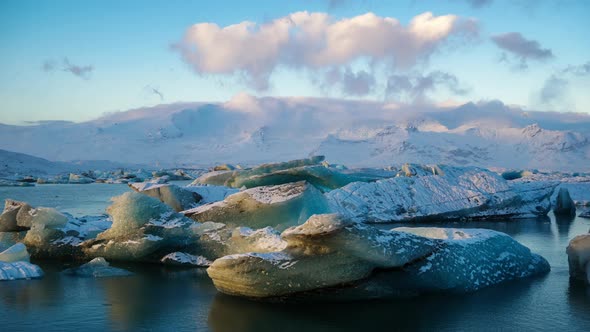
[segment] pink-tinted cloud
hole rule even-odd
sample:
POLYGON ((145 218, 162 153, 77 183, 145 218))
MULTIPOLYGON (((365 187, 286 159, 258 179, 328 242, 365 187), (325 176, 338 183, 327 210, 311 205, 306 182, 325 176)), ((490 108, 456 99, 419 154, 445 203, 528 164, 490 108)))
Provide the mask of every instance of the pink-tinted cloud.
POLYGON ((361 58, 372 64, 383 64, 392 69, 408 69, 421 61, 425 61, 449 39, 455 37, 472 37, 478 34, 478 24, 473 20, 460 18, 454 15, 435 16, 428 12, 416 16, 406 25, 401 24, 396 18, 382 17, 369 13, 350 18, 336 19, 325 13, 296 12, 263 24, 258 24, 246 21, 223 27, 213 23, 199 23, 187 28, 184 38, 173 47, 197 74, 242 75, 251 86, 259 90, 268 89, 270 76, 277 67, 284 67, 324 73, 336 66, 346 66, 361 58))

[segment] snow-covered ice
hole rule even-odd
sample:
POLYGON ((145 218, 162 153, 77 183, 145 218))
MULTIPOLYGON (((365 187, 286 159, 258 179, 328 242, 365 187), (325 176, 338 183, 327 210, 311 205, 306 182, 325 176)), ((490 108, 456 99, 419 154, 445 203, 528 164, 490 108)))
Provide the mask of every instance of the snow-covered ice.
POLYGON ((219 222, 235 226, 246 226, 256 228, 268 226, 283 228, 304 222, 310 216, 315 213, 323 213, 327 211, 328 207, 325 199, 321 192, 306 182, 301 181, 282 185, 254 187, 228 196, 222 201, 200 206, 194 209, 181 212, 191 218, 200 222, 207 221, 219 222))
POLYGON ((432 228, 383 231, 370 226, 352 222, 337 215, 315 215, 302 225, 285 230, 281 236, 287 243, 287 247, 281 251, 269 253, 250 253, 225 256, 213 262, 207 271, 219 291, 229 294, 250 297, 279 297, 315 290, 353 287, 360 297, 386 296, 403 292, 455 291, 460 292, 472 291, 508 280, 546 273, 549 269, 548 262, 505 234, 489 230, 471 229, 442 229, 432 228), (372 287, 376 283, 380 287, 372 287))
POLYGON ((435 168, 419 165, 418 170, 428 169, 428 172, 410 172, 406 175, 369 183, 355 182, 326 194, 331 210, 358 221, 369 222, 411 221, 429 219, 441 220, 445 219, 508 218, 525 218, 546 215, 550 208, 549 199, 557 183, 510 183, 497 174, 487 170, 473 167, 464 168, 440 165, 435 168))

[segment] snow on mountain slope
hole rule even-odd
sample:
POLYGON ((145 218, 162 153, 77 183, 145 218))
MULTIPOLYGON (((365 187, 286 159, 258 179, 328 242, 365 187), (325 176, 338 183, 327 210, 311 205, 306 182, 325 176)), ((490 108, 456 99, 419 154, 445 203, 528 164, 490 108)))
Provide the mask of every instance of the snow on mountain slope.
POLYGON ((325 154, 329 162, 357 166, 383 166, 408 162, 496 167, 586 171, 590 170, 590 114, 575 113, 527 112, 517 108, 509 107, 497 101, 476 104, 470 103, 454 108, 414 107, 377 102, 311 98, 257 98, 246 95, 239 95, 225 103, 177 103, 108 114, 98 119, 82 123, 60 122, 49 122, 26 126, 0 125, 0 148, 21 152, 59 161, 80 160, 108 160, 127 163, 138 163, 161 167, 180 167, 205 166, 222 162, 251 164, 300 158, 313 154, 325 154))
POLYGON ((94 161, 89 160, 68 162, 55 162, 25 154, 3 150, 0 149, 0 178, 9 178, 18 175, 53 175, 71 172, 77 173, 89 170, 109 170, 124 167, 139 167, 136 165, 125 165, 125 164, 102 160, 94 161))

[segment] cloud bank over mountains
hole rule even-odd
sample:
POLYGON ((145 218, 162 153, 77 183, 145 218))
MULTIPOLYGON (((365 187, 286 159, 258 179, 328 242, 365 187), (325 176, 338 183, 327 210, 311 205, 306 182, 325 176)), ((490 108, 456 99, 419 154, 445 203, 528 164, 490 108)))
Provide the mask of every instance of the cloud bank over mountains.
POLYGON ((531 112, 507 106, 497 101, 465 104, 457 107, 419 106, 378 102, 320 98, 258 98, 245 94, 240 94, 226 103, 178 103, 109 114, 95 120, 81 123, 51 122, 25 126, 0 125, 0 149, 21 152, 57 161, 86 160, 108 160, 126 163, 156 165, 164 167, 210 166, 217 163, 243 163, 250 164, 300 158, 323 153, 330 162, 356 166, 385 166, 409 162, 564 170, 587 171, 590 164, 590 114, 531 112))

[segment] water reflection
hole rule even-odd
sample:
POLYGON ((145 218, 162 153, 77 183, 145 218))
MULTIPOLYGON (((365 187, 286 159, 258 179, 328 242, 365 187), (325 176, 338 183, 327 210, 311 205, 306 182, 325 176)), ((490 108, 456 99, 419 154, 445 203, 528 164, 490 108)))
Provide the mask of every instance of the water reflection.
POLYGON ((475 293, 459 295, 430 295, 411 298, 348 302, 269 303, 252 301, 220 294, 216 295, 211 306, 208 319, 209 326, 213 332, 240 331, 323 331, 327 330, 342 331, 381 330, 385 328, 396 330, 440 329, 445 327, 486 328, 485 321, 489 318, 488 313, 499 308, 507 312, 513 308, 522 304, 520 298, 531 298, 532 281, 526 282, 509 282, 500 287, 494 287, 475 293), (465 318, 471 316, 481 316, 481 323, 473 317, 465 318))
POLYGON ((64 286, 59 275, 55 273, 58 268, 47 266, 42 266, 46 276, 41 279, 12 281, 9 286, 6 282, 1 282, 0 291, 0 301, 9 307, 17 309, 22 312, 34 312, 40 308, 51 305, 51 303, 62 301, 64 298, 64 286))
POLYGON ((556 215, 555 220, 557 227, 558 232, 560 236, 564 237, 568 237, 570 233, 570 230, 574 220, 575 220, 575 216, 563 216, 556 215))
MULTIPOLYGON (((397 330, 491 330, 509 327, 515 330, 529 330, 533 327, 568 331, 585 330, 590 326, 590 288, 580 283, 570 283, 565 248, 572 237, 588 232, 590 219, 556 219, 551 214, 549 218, 507 221, 406 225, 402 226, 422 226, 487 228, 505 232, 548 259, 553 269, 549 274, 540 278, 513 281, 465 295, 430 295, 411 298, 348 302, 263 303, 225 296, 217 293, 203 269, 171 269, 152 265, 112 264, 135 272, 133 277, 104 279, 80 278, 63 275, 59 272, 68 267, 58 262, 38 262, 46 273, 44 279, 0 283, 0 331, 14 331, 64 330, 79 326, 87 330, 122 330, 126 331, 149 330, 273 331, 330 330, 382 330, 386 327, 397 330)), ((379 225, 386 230, 403 225, 379 225)))

